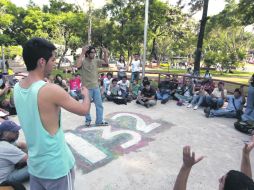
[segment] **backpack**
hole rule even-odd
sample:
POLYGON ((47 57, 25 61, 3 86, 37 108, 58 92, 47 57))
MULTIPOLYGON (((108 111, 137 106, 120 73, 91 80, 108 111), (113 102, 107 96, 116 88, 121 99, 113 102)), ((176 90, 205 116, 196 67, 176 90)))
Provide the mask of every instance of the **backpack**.
POLYGON ((246 123, 243 123, 238 121, 234 123, 234 125, 235 129, 243 133, 251 135, 254 130, 254 126, 246 123))
POLYGON ((113 102, 119 105, 123 104, 127 105, 127 101, 126 98, 121 97, 117 96, 118 97, 114 97, 113 102))

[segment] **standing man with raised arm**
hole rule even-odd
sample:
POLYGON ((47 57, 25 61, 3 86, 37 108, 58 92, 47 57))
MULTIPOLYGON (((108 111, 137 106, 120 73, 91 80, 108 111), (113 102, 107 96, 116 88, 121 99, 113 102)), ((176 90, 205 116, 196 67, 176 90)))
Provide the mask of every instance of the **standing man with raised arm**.
POLYGON ((56 60, 55 53, 56 48, 53 44, 46 40, 41 38, 33 38, 26 43, 23 47, 23 58, 29 75, 14 86, 14 99, 17 112, 20 123, 25 135, 28 149, 28 169, 30 176, 30 190, 67 190, 74 188, 74 170, 75 160, 73 155, 65 141, 64 134, 61 124, 61 108, 63 108, 70 112, 80 115, 87 114, 90 108, 90 101, 88 97, 88 91, 84 86, 81 91, 81 92, 84 97, 83 102, 80 103, 71 97, 64 89, 57 85, 45 82, 44 78, 49 76, 52 70, 56 60))
MULTIPOLYGON (((77 61, 77 68, 81 68, 81 73, 82 85, 84 85, 89 89, 90 99, 94 102, 96 109, 96 123, 95 121, 96 126, 106 126, 109 124, 103 120, 103 106, 101 96, 101 94, 98 81, 98 67, 100 67, 103 65, 108 65, 108 50, 105 48, 101 49, 103 50, 104 58, 103 60, 97 59, 95 59, 96 50, 95 47, 89 46, 87 47, 83 47, 82 52, 80 56, 77 61)), ((92 121, 90 113, 89 113, 85 115, 86 120, 85 121, 85 126, 90 128, 91 124, 91 120, 92 121)))

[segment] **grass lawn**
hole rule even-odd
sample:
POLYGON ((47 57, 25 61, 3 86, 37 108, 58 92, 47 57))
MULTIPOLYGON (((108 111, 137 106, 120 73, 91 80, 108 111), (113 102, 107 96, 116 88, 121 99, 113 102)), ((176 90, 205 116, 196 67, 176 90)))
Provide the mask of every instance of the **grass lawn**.
MULTIPOLYGON (((252 72, 234 71, 233 72, 235 73, 222 73, 218 71, 212 70, 210 72, 212 75, 214 79, 218 79, 231 82, 235 82, 244 84, 248 84, 248 82, 250 78, 253 74, 252 72)), ((186 70, 184 69, 169 69, 169 73, 176 74, 185 74, 186 72, 186 70)), ((158 69, 149 69, 149 71, 167 72, 168 72, 168 68, 162 68, 158 69)), ((201 70, 201 76, 204 75, 205 71, 206 70, 201 70)))
MULTIPOLYGON (((235 82, 248 85, 248 80, 249 80, 253 73, 252 72, 234 71, 234 73, 222 73, 218 71, 212 70, 210 71, 214 79, 217 79, 231 82, 235 82)), ((57 74, 61 74, 65 79, 69 79, 71 78, 71 74, 69 73, 65 74, 63 71, 63 69, 58 69, 60 70, 55 69, 57 70, 53 70, 52 75, 54 76, 57 74)), ((166 67, 162 68, 147 68, 146 71, 149 72, 149 71, 156 72, 163 72, 167 73, 168 72, 168 68, 164 68, 166 67)), ((183 69, 169 69, 169 73, 176 74, 185 74, 187 70, 183 69)), ((101 68, 100 70, 115 70, 117 69, 107 68, 101 68)), ((201 70, 201 76, 204 75, 205 71, 206 70, 201 70)), ((156 75, 147 75, 150 76, 158 76, 156 75)))

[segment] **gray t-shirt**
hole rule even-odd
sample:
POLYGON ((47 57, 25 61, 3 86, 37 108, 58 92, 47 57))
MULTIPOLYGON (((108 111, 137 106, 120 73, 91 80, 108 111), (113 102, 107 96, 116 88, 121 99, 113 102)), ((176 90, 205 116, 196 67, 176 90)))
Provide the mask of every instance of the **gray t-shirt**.
POLYGON ((21 150, 17 147, 8 142, 4 141, 0 141, 0 183, 1 183, 6 180, 10 173, 14 171, 15 169, 15 164, 16 164, 25 157, 26 154, 21 150))

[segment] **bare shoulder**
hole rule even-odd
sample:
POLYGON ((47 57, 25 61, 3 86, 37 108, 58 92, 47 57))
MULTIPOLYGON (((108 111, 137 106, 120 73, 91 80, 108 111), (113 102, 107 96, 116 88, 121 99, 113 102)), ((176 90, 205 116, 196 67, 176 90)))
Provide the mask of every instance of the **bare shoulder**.
POLYGON ((60 98, 68 93, 64 90, 64 89, 57 85, 52 83, 48 83, 46 84, 41 88, 40 93, 41 97, 43 97, 43 98, 52 100, 60 98))

